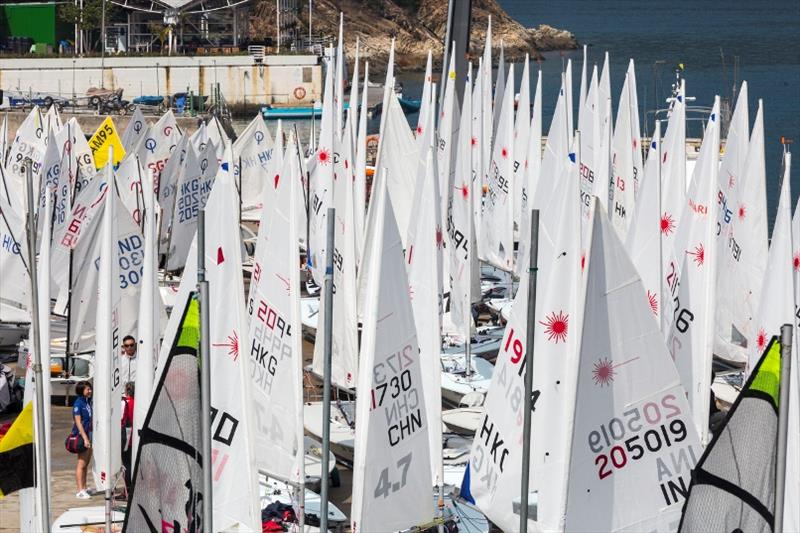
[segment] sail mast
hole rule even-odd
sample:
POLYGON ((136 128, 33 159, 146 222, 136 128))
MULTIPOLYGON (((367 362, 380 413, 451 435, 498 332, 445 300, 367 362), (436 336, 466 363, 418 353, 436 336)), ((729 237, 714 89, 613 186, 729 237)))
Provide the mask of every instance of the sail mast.
POLYGON ((29 273, 31 285, 31 320, 36 334, 33 339, 34 359, 33 368, 37 385, 35 389, 36 398, 36 429, 38 437, 36 441, 37 455, 39 459, 36 463, 37 471, 37 483, 40 509, 39 518, 42 533, 50 530, 49 493, 49 479, 47 456, 48 452, 46 438, 44 393, 41 344, 39 336, 41 324, 39 313, 38 286, 36 260, 36 228, 33 209, 34 207, 32 161, 28 159, 25 166, 27 189, 27 230, 29 273))

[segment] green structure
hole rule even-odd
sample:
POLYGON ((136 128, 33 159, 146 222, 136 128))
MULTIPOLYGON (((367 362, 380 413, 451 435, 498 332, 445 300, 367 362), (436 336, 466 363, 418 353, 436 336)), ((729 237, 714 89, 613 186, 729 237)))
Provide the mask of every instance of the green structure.
POLYGON ((58 19, 57 12, 57 2, 53 1, 41 2, 3 2, 0 6, 0 46, 5 46, 9 38, 30 38, 35 43, 46 44, 56 48, 59 40, 72 38, 72 27, 58 19))

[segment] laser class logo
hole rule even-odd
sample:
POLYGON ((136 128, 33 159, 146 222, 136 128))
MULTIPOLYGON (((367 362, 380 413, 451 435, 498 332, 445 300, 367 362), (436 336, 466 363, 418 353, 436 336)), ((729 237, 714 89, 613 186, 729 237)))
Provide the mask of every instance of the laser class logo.
POLYGON ((558 313, 552 312, 546 316, 544 321, 538 322, 545 327, 545 335, 547 335, 547 340, 556 344, 560 342, 566 342, 568 330, 568 325, 569 315, 559 311, 558 313))

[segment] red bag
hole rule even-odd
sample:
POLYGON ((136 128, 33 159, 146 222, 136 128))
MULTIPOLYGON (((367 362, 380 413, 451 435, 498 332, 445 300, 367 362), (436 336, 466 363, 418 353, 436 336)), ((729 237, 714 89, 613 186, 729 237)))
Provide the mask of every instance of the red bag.
POLYGON ((83 439, 80 434, 75 435, 69 434, 65 441, 65 447, 68 452, 75 454, 84 453, 87 449, 83 439))

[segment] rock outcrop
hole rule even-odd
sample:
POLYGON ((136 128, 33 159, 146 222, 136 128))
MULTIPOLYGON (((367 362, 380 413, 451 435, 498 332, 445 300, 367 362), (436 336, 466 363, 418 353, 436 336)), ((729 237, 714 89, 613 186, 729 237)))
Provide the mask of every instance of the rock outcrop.
MULTIPOLYGON (((334 42, 338 33, 339 12, 344 12, 346 39, 346 54, 351 60, 355 52, 355 38, 360 38, 362 59, 370 59, 372 72, 379 71, 386 63, 392 37, 396 38, 396 69, 401 70, 417 70, 423 68, 428 50, 432 50, 435 60, 440 61, 443 49, 442 43, 446 29, 448 1, 444 0, 314 0, 313 34, 325 36, 334 42)), ((511 18, 495 0, 472 0, 471 53, 476 62, 483 48, 489 15, 492 19, 493 47, 498 50, 502 41, 507 59, 519 59, 529 52, 536 59, 541 51, 575 49, 579 44, 572 33, 545 25, 534 28, 526 28, 511 18)), ((250 28, 252 37, 274 34, 275 4, 274 0, 262 0, 256 3, 250 28)), ((300 33, 307 32, 307 11, 299 15, 300 33)))

